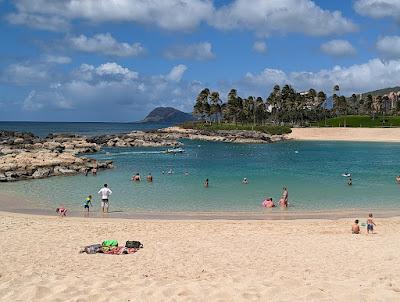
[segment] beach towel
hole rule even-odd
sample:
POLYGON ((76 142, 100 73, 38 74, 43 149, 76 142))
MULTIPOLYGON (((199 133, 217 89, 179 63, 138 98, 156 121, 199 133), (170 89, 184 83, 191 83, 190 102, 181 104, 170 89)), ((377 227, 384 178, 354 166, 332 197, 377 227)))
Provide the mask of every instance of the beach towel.
POLYGON ((134 248, 128 248, 120 246, 121 247, 114 247, 111 249, 104 250, 104 247, 103 249, 103 253, 106 254, 118 255, 127 254, 131 254, 137 252, 138 250, 134 248))
POLYGON ((117 247, 118 245, 118 241, 116 240, 106 240, 102 242, 102 246, 105 247, 117 247))

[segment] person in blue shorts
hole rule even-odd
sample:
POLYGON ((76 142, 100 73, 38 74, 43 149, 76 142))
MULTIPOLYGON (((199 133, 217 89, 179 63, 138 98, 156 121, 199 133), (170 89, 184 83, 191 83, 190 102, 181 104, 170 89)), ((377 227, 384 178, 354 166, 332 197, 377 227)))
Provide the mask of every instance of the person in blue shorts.
POLYGON ((83 205, 85 211, 86 209, 88 213, 89 211, 89 210, 92 205, 92 196, 90 195, 84 200, 83 205))

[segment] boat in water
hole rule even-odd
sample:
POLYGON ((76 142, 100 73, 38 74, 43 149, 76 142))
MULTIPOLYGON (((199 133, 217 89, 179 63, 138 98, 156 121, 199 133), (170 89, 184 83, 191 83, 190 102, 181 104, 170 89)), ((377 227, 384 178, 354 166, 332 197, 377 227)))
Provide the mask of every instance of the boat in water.
POLYGON ((174 148, 172 149, 168 149, 163 152, 169 154, 173 154, 182 153, 186 151, 182 148, 174 148))

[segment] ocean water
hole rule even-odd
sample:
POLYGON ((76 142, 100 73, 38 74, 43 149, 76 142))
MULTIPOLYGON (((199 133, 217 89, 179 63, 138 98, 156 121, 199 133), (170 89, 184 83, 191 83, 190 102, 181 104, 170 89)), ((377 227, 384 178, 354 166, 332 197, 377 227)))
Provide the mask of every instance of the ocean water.
POLYGON ((16 131, 23 132, 31 132, 37 136, 44 137, 51 133, 70 133, 91 136, 107 134, 124 133, 136 130, 152 130, 171 126, 171 124, 158 124, 146 123, 142 124, 138 123, 131 123, 89 122, 8 122, 0 121, 0 130, 16 131))
POLYGON ((119 148, 105 149, 101 152, 90 156, 103 160, 114 160, 115 169, 99 172, 97 176, 52 177, 52 178, 11 183, 0 183, 1 191, 23 196, 43 207, 52 209, 59 205, 64 205, 72 209, 80 209, 81 203, 88 193, 94 196, 94 204, 98 207, 99 197, 97 193, 105 182, 113 191, 110 201, 112 209, 126 212, 145 211, 164 212, 191 211, 237 211, 262 212, 261 202, 268 196, 278 201, 283 186, 289 187, 289 211, 360 209, 376 208, 381 209, 398 208, 400 204, 400 185, 395 184, 395 176, 400 174, 400 144, 384 143, 318 142, 297 142, 293 141, 262 145, 250 144, 231 144, 183 140, 186 153, 174 155, 162 153, 163 148, 119 148), (129 179, 136 172, 140 173, 143 179, 150 171, 154 178, 154 183, 141 182, 136 184, 129 179), (352 173, 353 186, 348 186, 346 178, 340 175, 347 171, 352 173), (204 188, 202 181, 209 178, 210 188, 204 188), (250 183, 246 185, 241 183, 242 177, 247 177, 250 183), (173 169, 173 174, 161 173, 173 169))

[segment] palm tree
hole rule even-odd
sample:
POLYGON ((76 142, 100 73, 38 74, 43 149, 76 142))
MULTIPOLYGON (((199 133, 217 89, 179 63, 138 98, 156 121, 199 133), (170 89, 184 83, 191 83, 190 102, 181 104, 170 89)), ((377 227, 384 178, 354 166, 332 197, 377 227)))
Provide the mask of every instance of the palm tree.
POLYGON ((228 94, 227 105, 226 111, 227 115, 226 117, 228 121, 233 121, 236 125, 237 123, 238 101, 237 90, 232 88, 228 94))
POLYGON ((317 95, 318 101, 318 107, 319 107, 323 106, 324 116, 325 126, 327 125, 326 108, 326 95, 323 91, 319 91, 317 95))
POLYGON ((364 104, 364 110, 368 113, 366 114, 372 115, 373 119, 375 118, 374 111, 373 102, 373 98, 371 94, 368 94, 366 100, 364 104))
POLYGON ((221 100, 218 92, 215 91, 210 94, 210 99, 211 105, 210 112, 212 116, 216 117, 217 122, 220 123, 221 113, 222 115, 221 104, 221 100))

